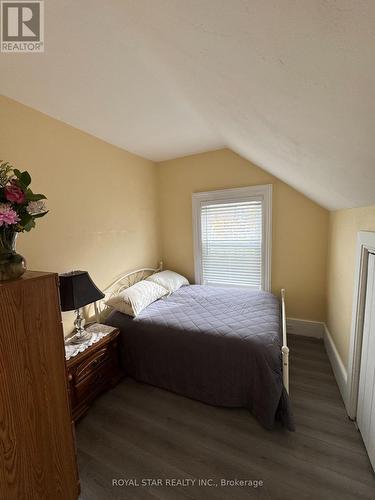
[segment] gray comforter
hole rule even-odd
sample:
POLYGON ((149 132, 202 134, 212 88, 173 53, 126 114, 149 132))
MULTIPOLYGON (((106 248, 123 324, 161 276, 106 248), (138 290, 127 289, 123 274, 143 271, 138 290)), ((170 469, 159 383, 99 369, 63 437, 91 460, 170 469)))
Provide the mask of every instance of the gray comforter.
POLYGON ((257 292, 236 288, 191 285, 183 287, 168 297, 159 300, 150 305, 135 319, 118 312, 111 312, 106 324, 119 327, 122 333, 122 354, 126 372, 135 379, 217 406, 248 408, 264 427, 271 429, 277 420, 290 430, 294 429, 289 400, 282 381, 280 310, 278 299, 272 294, 265 292, 257 292))

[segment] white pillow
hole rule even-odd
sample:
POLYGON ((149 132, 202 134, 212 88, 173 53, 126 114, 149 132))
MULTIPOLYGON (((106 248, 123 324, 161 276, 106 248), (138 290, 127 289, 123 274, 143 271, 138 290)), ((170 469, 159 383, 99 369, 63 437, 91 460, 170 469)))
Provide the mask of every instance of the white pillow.
POLYGON ((130 316, 137 316, 145 307, 162 297, 168 294, 168 290, 157 284, 143 280, 130 287, 125 289, 116 296, 111 298, 105 302, 108 306, 118 311, 126 314, 130 316))
POLYGON ((169 293, 172 293, 177 290, 182 286, 189 285, 189 281, 183 276, 175 272, 168 270, 156 273, 148 277, 146 281, 150 281, 159 285, 168 290, 169 293))

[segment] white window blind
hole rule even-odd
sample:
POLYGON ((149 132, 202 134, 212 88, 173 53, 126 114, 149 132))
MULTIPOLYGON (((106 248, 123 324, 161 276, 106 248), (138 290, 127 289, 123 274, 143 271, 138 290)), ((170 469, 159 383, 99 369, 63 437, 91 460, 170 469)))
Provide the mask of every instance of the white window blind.
POLYGON ((201 221, 201 268, 202 274, 201 283, 211 285, 241 285, 258 289, 262 289, 263 255, 263 199, 252 199, 247 201, 217 202, 210 202, 202 203, 200 213, 201 221))

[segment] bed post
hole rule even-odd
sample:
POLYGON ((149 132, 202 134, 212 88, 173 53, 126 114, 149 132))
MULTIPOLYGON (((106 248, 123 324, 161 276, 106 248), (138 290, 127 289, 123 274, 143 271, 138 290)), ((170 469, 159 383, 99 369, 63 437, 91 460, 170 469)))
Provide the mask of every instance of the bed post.
POLYGON ((97 302, 94 302, 95 318, 96 323, 100 323, 100 315, 99 310, 97 304, 97 302))
POLYGON ((283 344, 281 350, 282 354, 282 358, 283 382, 285 389, 289 395, 289 349, 287 345, 287 330, 286 319, 285 296, 285 289, 281 289, 281 309, 282 331, 283 344))

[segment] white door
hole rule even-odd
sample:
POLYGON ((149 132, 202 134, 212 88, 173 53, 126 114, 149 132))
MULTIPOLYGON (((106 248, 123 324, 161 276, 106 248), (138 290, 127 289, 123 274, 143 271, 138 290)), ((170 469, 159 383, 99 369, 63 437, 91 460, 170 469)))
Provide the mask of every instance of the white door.
POLYGON ((372 465, 375 471, 375 255, 369 253, 367 285, 364 323, 359 385, 357 416, 357 423, 367 450, 372 465))

